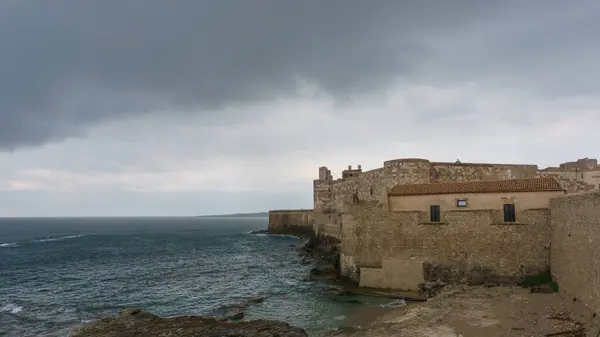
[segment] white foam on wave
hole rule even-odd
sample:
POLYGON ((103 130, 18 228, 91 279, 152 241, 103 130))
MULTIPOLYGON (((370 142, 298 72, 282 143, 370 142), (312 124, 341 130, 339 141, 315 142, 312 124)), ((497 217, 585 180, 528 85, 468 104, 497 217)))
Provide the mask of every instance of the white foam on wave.
POLYGON ((0 244, 0 248, 16 247, 17 245, 17 243, 13 243, 15 242, 11 243, 4 243, 0 244))
POLYGON ((380 307, 389 308, 397 308, 402 307, 406 305, 406 301, 402 299, 397 299, 389 303, 380 305, 380 307))
POLYGON ((84 235, 69 235, 71 236, 67 236, 52 238, 48 238, 36 240, 33 241, 35 242, 50 242, 63 240, 68 239, 72 239, 81 237, 84 235))
POLYGON ((8 303, 0 308, 0 312, 7 312, 11 314, 16 314, 22 311, 23 309, 23 307, 17 305, 12 303, 8 303))
POLYGON ((258 233, 248 232, 247 234, 264 237, 276 237, 285 238, 298 239, 296 240, 302 239, 299 237, 294 235, 286 234, 267 233, 258 233))

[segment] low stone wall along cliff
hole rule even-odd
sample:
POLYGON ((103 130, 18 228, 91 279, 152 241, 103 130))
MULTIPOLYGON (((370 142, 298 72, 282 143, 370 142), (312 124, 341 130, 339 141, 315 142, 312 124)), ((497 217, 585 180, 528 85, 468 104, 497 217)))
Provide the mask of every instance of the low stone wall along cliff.
POLYGON ((314 221, 313 210, 308 210, 300 209, 298 210, 273 210, 269 211, 269 218, 268 229, 269 233, 302 235, 313 235, 313 225, 314 221))

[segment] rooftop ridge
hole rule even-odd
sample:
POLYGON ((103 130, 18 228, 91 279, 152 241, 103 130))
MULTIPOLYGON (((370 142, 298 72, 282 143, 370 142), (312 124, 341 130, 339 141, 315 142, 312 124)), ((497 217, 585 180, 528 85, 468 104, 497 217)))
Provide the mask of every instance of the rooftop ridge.
POLYGON ((555 191, 566 191, 554 177, 539 177, 537 178, 529 178, 481 181, 452 182, 416 184, 397 185, 390 190, 389 195, 394 196, 428 195, 439 194, 457 194, 480 193, 495 193, 518 192, 555 191))

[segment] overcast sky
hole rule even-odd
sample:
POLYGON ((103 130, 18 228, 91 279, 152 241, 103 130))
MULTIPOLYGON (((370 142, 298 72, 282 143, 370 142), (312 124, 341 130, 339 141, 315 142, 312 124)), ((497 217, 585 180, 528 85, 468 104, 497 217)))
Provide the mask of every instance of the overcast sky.
POLYGON ((583 157, 598 157, 598 132, 600 117, 600 1, 480 1, 254 0, 250 1, 154 0, 0 0, 0 216, 90 216, 187 215, 263 211, 273 208, 312 208, 312 180, 318 177, 318 166, 327 165, 336 179, 347 165, 363 164, 363 169, 379 168, 386 159, 417 157, 438 161, 525 163, 546 167, 583 157))

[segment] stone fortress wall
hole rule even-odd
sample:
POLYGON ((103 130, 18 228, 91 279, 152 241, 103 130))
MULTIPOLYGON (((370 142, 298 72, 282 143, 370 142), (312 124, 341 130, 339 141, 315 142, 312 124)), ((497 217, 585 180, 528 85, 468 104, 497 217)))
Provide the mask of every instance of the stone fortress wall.
POLYGON ((424 280, 439 278, 441 273, 456 274, 456 268, 414 261, 427 257, 467 266, 491 266, 491 270, 482 269, 480 275, 487 278, 494 271, 503 271, 514 274, 531 274, 550 266, 562 290, 573 295, 595 310, 600 310, 600 290, 597 286, 600 279, 600 204, 600 167, 595 159, 586 158, 543 169, 530 165, 431 162, 424 159, 409 158, 386 161, 381 168, 362 172, 361 165, 356 169, 350 167, 342 172, 342 178, 334 180, 330 170, 326 167, 319 168, 319 179, 314 181, 314 231, 316 235, 333 237, 340 240, 340 273, 362 283, 382 284, 382 280, 403 277, 383 275, 384 270, 403 270, 408 273, 423 274, 424 280), (389 192, 395 185, 428 183, 535 178, 554 177, 565 190, 566 196, 556 195, 548 207, 525 209, 520 216, 525 226, 511 226, 493 225, 499 216, 498 211, 482 210, 467 212, 448 212, 442 215, 453 219, 454 226, 435 225, 421 226, 423 214, 416 212, 391 212, 389 192), (493 224, 481 228, 466 228, 467 224, 475 222, 493 224), (508 246, 516 248, 514 255, 498 254, 508 246), (482 242, 474 252, 471 242, 482 242), (362 278, 359 269, 364 271, 362 278))
POLYGON ((273 210, 269 211, 268 231, 271 233, 294 234, 313 234, 314 213, 312 209, 295 209, 293 210, 273 210))
MULTIPOLYGON (((535 165, 496 164, 433 162, 425 159, 411 158, 391 160, 384 162, 383 167, 363 172, 361 166, 353 170, 351 166, 342 172, 342 178, 334 180, 330 170, 326 167, 319 168, 319 178, 313 182, 314 190, 314 209, 317 228, 325 228, 333 230, 332 235, 341 227, 341 215, 348 204, 354 204, 368 202, 375 202, 381 204, 384 210, 388 209, 387 196, 390 189, 399 184, 426 183, 460 181, 494 180, 507 179, 530 178, 538 176, 538 169, 535 165)), ((321 231, 324 236, 330 233, 321 231)))
POLYGON ((600 312, 600 192, 595 191, 586 193, 572 194, 551 200, 551 226, 552 230, 550 258, 550 268, 555 279, 560 286, 560 290, 580 300, 595 312, 600 312))

